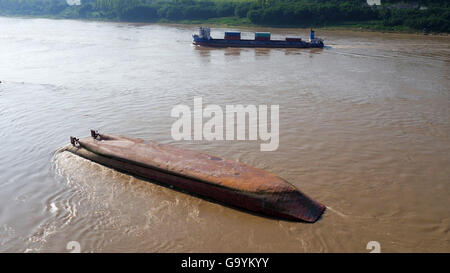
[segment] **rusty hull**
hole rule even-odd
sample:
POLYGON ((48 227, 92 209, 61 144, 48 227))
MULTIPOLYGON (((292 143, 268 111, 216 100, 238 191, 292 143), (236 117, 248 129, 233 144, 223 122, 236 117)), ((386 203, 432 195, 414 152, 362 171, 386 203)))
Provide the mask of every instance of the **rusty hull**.
POLYGON ((269 172, 237 162, 164 144, 144 140, 104 134, 98 134, 90 138, 76 139, 75 145, 68 146, 66 150, 90 160, 114 169, 151 180, 157 181, 163 184, 235 207, 244 209, 274 217, 311 222, 317 221, 325 210, 325 206, 311 199, 296 189, 293 185, 269 172))

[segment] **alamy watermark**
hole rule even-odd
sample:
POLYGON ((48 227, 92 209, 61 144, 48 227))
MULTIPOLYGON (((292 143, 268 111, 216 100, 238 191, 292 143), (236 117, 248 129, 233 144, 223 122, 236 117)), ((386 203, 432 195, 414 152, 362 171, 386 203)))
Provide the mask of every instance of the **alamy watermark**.
POLYGON ((195 97, 193 110, 187 105, 176 105, 171 112, 171 116, 178 119, 172 124, 171 131, 172 138, 177 141, 182 140, 206 140, 210 141, 215 140, 249 140, 254 141, 259 140, 265 142, 260 144, 260 151, 274 151, 278 149, 279 143, 279 105, 270 105, 270 119, 268 116, 268 105, 226 105, 224 110, 218 105, 210 104, 203 108, 203 101, 201 97, 195 97))
POLYGON ((66 244, 66 249, 69 250, 70 253, 80 253, 81 251, 81 246, 79 242, 77 241, 71 241, 66 244))
POLYGON ((366 246, 367 251, 368 250, 371 250, 370 253, 381 253, 381 244, 377 241, 369 241, 366 246))

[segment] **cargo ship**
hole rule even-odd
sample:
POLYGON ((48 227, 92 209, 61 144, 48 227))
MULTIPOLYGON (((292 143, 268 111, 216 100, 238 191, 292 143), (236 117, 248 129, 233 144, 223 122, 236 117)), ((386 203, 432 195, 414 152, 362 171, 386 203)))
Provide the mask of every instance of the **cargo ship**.
POLYGON ((314 30, 310 30, 310 37, 308 41, 305 41, 298 37, 287 37, 283 40, 272 40, 270 32, 255 32, 255 39, 241 39, 241 32, 225 32, 224 39, 220 39, 212 38, 210 32, 210 28, 200 26, 199 33, 193 35, 193 45, 212 47, 240 47, 263 48, 323 48, 324 46, 323 39, 317 38, 316 39, 314 30))

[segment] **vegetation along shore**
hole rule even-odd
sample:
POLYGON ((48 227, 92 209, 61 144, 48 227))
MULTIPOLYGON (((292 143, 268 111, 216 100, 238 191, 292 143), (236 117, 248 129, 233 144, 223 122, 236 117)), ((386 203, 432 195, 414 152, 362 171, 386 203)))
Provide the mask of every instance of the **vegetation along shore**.
POLYGON ((140 22, 203 23, 218 25, 249 26, 294 27, 313 27, 352 28, 385 31, 420 31, 442 33, 450 33, 450 2, 439 0, 417 0, 413 1, 385 0, 77 0, 68 1, 64 0, 0 0, 0 16, 24 16, 115 21, 140 22))

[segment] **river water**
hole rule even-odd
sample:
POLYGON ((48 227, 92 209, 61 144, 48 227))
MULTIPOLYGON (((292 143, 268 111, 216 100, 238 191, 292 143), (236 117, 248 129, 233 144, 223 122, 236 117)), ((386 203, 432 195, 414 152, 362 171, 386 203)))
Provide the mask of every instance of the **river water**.
MULTIPOLYGON (((81 252, 370 252, 366 248, 368 241, 378 241, 382 252, 450 252, 450 37, 321 30, 315 32, 326 42, 326 49, 217 49, 197 48, 191 44, 191 34, 196 31, 196 26, 115 23, 40 19, 0 18, 0 209, 0 252, 67 252, 67 242, 78 241, 81 252), (91 127, 103 132, 150 139, 236 160, 274 173, 290 182, 311 197, 326 205, 327 209, 320 221, 310 224, 269 219, 212 203, 117 172, 67 153, 55 153, 62 146, 68 144, 69 136, 87 136, 91 127), (178 104, 193 106, 193 97, 202 97, 204 104, 280 105, 280 145, 275 152, 260 152, 260 141, 174 141, 171 136, 171 126, 176 119, 170 116, 171 109, 178 104)), ((298 34, 305 37, 308 31, 304 29, 264 29, 259 31, 271 31, 275 37, 298 34)), ((217 28, 211 32, 218 38, 226 29, 217 28)), ((255 30, 233 28, 247 33, 255 30)))

